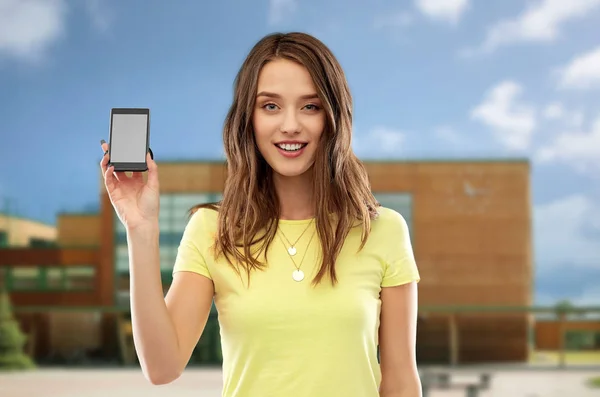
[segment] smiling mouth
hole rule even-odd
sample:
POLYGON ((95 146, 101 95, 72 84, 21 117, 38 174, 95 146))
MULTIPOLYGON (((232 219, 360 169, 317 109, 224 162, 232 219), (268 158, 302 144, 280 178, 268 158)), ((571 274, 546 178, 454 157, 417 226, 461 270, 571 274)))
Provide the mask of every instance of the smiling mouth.
POLYGON ((298 151, 302 149, 308 145, 308 143, 295 143, 293 144, 275 144, 275 146, 287 152, 294 152, 298 151))

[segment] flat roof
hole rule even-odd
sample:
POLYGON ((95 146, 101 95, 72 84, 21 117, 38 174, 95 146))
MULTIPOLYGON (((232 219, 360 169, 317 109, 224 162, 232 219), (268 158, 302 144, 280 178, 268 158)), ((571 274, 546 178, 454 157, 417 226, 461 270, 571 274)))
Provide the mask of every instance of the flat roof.
POLYGON ((51 227, 56 228, 56 225, 38 220, 27 216, 11 214, 3 211, 0 211, 0 217, 5 217, 14 220, 29 221, 37 224, 51 227))

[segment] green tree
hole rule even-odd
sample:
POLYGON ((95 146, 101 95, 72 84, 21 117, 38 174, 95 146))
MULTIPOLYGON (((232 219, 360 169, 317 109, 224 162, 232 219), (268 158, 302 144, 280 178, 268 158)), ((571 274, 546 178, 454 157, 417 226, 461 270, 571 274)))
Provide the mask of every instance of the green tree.
POLYGON ((34 368, 35 364, 32 359, 25 354, 24 349, 27 337, 21 330, 18 322, 15 318, 12 311, 12 306, 7 292, 0 286, 0 370, 21 370, 34 368))

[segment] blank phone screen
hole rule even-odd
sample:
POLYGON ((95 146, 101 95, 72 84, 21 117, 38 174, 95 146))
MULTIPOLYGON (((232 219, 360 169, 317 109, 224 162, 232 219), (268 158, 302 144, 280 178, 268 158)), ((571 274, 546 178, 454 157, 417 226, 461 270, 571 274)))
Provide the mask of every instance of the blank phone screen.
POLYGON ((112 119, 111 148, 110 161, 113 163, 144 163, 146 158, 148 115, 142 114, 113 114, 112 119))

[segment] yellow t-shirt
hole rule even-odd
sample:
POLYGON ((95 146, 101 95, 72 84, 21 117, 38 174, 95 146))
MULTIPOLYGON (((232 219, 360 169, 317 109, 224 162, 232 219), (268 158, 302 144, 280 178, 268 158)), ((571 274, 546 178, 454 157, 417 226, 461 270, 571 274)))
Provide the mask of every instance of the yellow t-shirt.
POLYGON ((316 229, 312 220, 280 220, 280 231, 292 243, 307 229, 296 245, 297 253, 293 258, 305 274, 304 281, 298 282, 291 277, 295 267, 281 238, 276 237, 267 254, 268 269, 251 273, 249 289, 246 277, 240 278, 224 259, 215 260, 211 249, 217 226, 217 211, 202 208, 192 216, 185 230, 173 271, 191 271, 212 279, 215 289, 215 301, 222 337, 224 397, 377 397, 381 376, 377 354, 381 288, 419 281, 419 273, 414 258, 406 222, 400 214, 390 209, 379 207, 380 216, 372 222, 371 233, 363 250, 358 253, 362 227, 352 229, 337 260, 336 269, 339 283, 333 287, 327 276, 316 288, 310 284, 318 269, 321 249, 316 232, 307 250, 308 243, 316 229), (300 263, 305 252, 307 257, 300 263))

